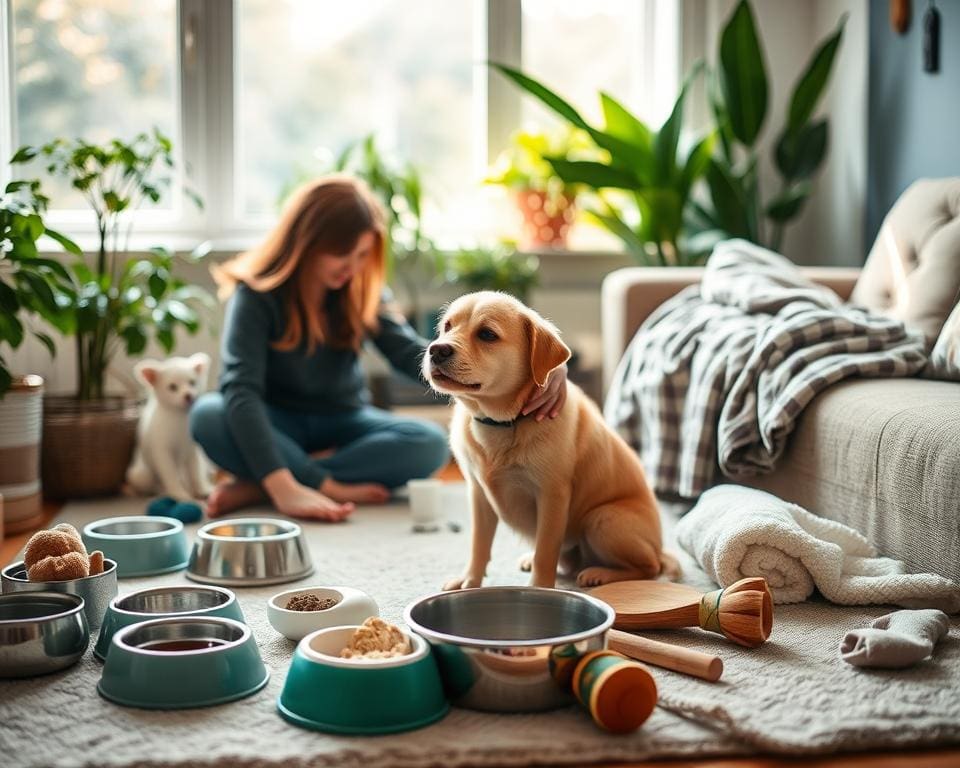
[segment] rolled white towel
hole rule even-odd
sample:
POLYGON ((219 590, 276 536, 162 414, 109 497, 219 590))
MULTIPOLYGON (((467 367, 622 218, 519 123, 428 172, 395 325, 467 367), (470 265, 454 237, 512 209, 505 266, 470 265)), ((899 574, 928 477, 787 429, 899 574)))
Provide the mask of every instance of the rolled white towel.
POLYGON ((680 544, 720 586, 725 587, 742 578, 756 576, 766 577, 775 603, 794 603, 806 600, 816 587, 829 601, 844 605, 892 604, 910 608, 936 608, 951 614, 960 612, 960 586, 943 577, 933 574, 909 574, 903 562, 877 556, 876 551, 862 535, 847 526, 818 517, 799 506, 785 501, 765 492, 736 485, 722 485, 705 492, 694 508, 683 517, 677 527, 677 537, 680 544))

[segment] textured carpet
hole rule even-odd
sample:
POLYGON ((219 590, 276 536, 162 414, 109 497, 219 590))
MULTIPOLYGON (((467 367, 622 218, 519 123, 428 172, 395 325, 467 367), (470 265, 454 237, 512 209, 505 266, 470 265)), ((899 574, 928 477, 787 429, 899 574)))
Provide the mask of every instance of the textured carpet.
MULTIPOLYGON (((302 730, 284 722, 274 709, 295 644, 276 634, 266 621, 265 604, 270 595, 294 585, 236 591, 272 677, 267 687, 248 699, 212 708, 174 712, 143 711, 115 706, 100 698, 95 689, 101 667, 88 652, 79 665, 56 675, 21 681, 0 681, 0 763, 11 767, 122 766, 423 766, 585 764, 589 762, 764 752, 805 753, 960 742, 960 628, 955 621, 931 659, 905 671, 865 671, 843 663, 836 650, 844 633, 887 611, 884 607, 842 608, 818 602, 778 607, 771 641, 759 650, 745 650, 699 630, 660 632, 657 637, 720 654, 725 660, 724 680, 714 685, 655 668, 662 704, 637 733, 623 737, 604 734, 577 707, 536 715, 490 715, 455 708, 443 721, 420 731, 383 737, 339 737, 302 730)), ((373 594, 386 618, 397 621, 405 604, 461 570, 469 542, 468 533, 411 534, 404 505, 390 507, 359 510, 347 525, 306 525, 317 571, 304 584, 350 584, 373 594)), ((523 544, 502 528, 497 539, 490 583, 513 584, 526 582, 515 566, 523 544)), ((79 526, 100 517, 137 513, 143 505, 126 500, 68 505, 61 518, 79 526)), ((182 573, 120 582, 121 594, 145 586, 185 582, 182 573)), ((686 581, 700 587, 711 586, 689 558, 681 555, 686 581)))

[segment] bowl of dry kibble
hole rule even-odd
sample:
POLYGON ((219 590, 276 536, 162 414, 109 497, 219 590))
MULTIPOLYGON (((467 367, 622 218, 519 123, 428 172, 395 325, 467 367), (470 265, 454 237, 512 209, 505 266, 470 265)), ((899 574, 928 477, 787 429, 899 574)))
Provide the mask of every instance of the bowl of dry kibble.
POLYGON ((293 641, 298 641, 310 633, 323 628, 348 625, 359 625, 367 618, 379 615, 378 605, 370 596, 358 589, 343 586, 329 587, 301 587, 301 588, 285 591, 273 596, 268 603, 267 612, 269 622, 276 631, 293 641))
POLYGON ((277 704, 282 717, 292 723, 308 729, 347 734, 377 734, 398 732, 423 727, 443 717, 449 710, 436 664, 429 645, 422 637, 372 616, 358 626, 339 626, 322 629, 305 636, 298 645, 277 704))

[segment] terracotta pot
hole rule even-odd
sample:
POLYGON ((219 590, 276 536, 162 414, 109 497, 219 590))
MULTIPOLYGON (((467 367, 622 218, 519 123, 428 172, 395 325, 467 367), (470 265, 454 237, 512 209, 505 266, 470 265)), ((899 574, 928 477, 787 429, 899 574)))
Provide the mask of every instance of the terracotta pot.
POLYGON ((523 218, 523 235, 521 239, 521 247, 526 249, 542 247, 561 249, 566 247, 568 231, 574 222, 576 214, 575 199, 572 195, 549 195, 543 192, 534 190, 522 190, 517 193, 517 204, 523 218))
POLYGON ((0 493, 5 499, 0 527, 10 533, 26 530, 39 524, 43 517, 39 470, 39 463, 43 400, 43 378, 31 375, 14 379, 10 389, 0 402, 0 493))
POLYGON ((91 401, 81 401, 69 396, 49 396, 44 399, 42 474, 45 495, 55 500, 110 495, 119 491, 132 456, 140 412, 140 402, 129 398, 109 397, 91 401))

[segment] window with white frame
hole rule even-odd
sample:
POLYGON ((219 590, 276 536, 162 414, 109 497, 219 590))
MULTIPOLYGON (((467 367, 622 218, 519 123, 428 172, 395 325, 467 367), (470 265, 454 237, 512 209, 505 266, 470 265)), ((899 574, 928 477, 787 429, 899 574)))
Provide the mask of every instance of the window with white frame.
MULTIPOLYGON (((452 246, 505 233, 499 191, 482 185, 488 164, 515 129, 556 126, 553 118, 484 65, 487 59, 517 64, 573 102, 588 117, 598 119, 598 91, 607 90, 657 126, 669 111, 678 81, 678 0, 352 0, 348 4, 307 0, 0 0, 5 59, 0 67, 0 98, 10 117, 0 120, 0 149, 8 159, 20 144, 40 144, 59 136, 81 136, 92 140, 125 137, 156 126, 174 138, 192 185, 207 201, 201 213, 171 197, 139 230, 145 237, 180 234, 217 240, 238 247, 262 235, 272 221, 283 195, 296 183, 324 171, 343 147, 373 132, 382 150, 421 169, 427 200, 424 225, 438 242, 452 246)), ((82 231, 81 203, 70 191, 44 179, 54 201, 53 219, 76 232, 82 231)), ((27 167, 17 173, 43 175, 43 168, 27 167)))

